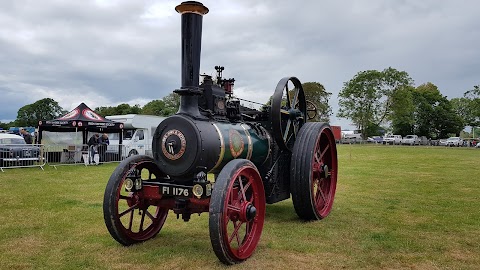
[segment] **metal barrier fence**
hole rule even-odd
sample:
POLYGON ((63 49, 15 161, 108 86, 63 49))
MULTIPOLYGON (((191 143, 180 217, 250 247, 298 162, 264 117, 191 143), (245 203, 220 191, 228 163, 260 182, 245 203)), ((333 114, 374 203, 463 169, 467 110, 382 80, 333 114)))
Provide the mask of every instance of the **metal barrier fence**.
POLYGON ((46 154, 44 145, 36 144, 2 144, 0 147, 0 169, 3 173, 5 169, 9 168, 30 167, 40 167, 43 171, 43 166, 45 166, 46 161, 46 154))
POLYGON ((62 144, 44 145, 36 144, 32 145, 20 144, 8 144, 0 146, 0 170, 3 172, 5 168, 35 167, 39 167, 43 168, 47 163, 54 167, 66 165, 82 165, 87 166, 115 162, 119 162, 132 155, 143 154, 152 156, 151 147, 124 145, 116 144, 91 146, 85 145, 70 145, 62 144))
POLYGON ((61 145, 57 144, 55 145, 46 145, 45 147, 47 164, 54 167, 68 165, 82 165, 86 166, 93 165, 97 165, 105 163, 120 162, 132 154, 151 154, 151 151, 145 151, 145 149, 132 149, 128 146, 116 144, 91 146, 85 145, 61 145))

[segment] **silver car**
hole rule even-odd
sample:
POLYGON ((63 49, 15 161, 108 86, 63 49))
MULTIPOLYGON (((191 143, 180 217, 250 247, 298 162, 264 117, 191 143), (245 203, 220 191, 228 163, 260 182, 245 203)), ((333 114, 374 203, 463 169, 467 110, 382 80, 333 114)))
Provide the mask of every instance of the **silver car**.
POLYGON ((446 146, 452 147, 454 146, 458 147, 463 145, 463 140, 459 137, 452 137, 448 138, 446 142, 446 146))
POLYGON ((0 134, 0 167, 16 166, 21 165, 30 165, 37 161, 41 161, 40 149, 38 146, 26 144, 24 140, 21 136, 10 134, 0 134))

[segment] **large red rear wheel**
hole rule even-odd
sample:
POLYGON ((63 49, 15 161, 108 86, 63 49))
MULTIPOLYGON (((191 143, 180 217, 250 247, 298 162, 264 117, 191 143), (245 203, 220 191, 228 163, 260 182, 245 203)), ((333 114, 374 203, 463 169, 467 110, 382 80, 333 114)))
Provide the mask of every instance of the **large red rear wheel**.
POLYGON ((215 182, 211 198, 210 205, 209 227, 211 243, 215 253, 222 263, 229 264, 233 264, 241 262, 248 258, 253 254, 260 239, 263 227, 265 215, 265 194, 263 185, 260 174, 253 163, 244 159, 237 159, 231 161, 222 169, 215 182))
POLYGON ((336 146, 334 136, 330 126, 326 123, 319 123, 311 122, 305 124, 300 130, 293 149, 291 163, 292 168, 291 172, 290 183, 294 207, 297 214, 301 219, 308 220, 323 219, 330 213, 333 204, 336 188, 338 167, 336 146))
POLYGON ((148 180, 159 179, 164 175, 158 168, 151 157, 142 155, 136 155, 128 158, 121 162, 110 177, 105 191, 103 208, 106 227, 113 238, 123 245, 129 245, 140 242, 145 241, 154 237, 159 233, 166 219, 169 209, 161 208, 155 205, 151 205, 144 197, 142 186, 142 180, 148 180))

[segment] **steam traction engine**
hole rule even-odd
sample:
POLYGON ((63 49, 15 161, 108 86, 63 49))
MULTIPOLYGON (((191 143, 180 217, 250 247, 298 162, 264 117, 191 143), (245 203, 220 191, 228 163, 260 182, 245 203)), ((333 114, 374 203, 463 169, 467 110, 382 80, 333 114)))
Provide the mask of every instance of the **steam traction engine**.
POLYGON ((223 67, 217 66, 217 77, 203 76, 203 82, 199 84, 202 20, 208 9, 200 3, 188 0, 175 7, 182 17, 182 71, 181 88, 174 91, 181 96, 181 105, 177 114, 166 119, 157 126, 152 145, 154 156, 132 156, 120 163, 110 178, 105 191, 103 208, 105 223, 112 237, 123 245, 129 245, 153 238, 160 232, 170 210, 187 222, 194 213, 209 212, 209 225, 210 237, 214 252, 223 263, 230 264, 241 262, 252 255, 260 238, 264 223, 266 203, 273 203, 290 198, 291 193, 295 210, 299 217, 305 220, 315 220, 325 218, 331 210, 334 198, 337 178, 337 157, 335 141, 330 126, 325 123, 307 122, 308 115, 316 110, 309 111, 300 81, 294 77, 286 77, 279 81, 270 104, 258 110, 244 107, 231 91, 235 80, 222 78, 223 67))

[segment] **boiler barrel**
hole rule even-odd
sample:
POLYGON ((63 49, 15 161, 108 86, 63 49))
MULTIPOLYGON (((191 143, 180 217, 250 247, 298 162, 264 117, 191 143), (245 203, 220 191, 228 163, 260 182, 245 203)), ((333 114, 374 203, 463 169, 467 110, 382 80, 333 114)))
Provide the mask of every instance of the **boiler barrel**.
POLYGON ((251 160, 254 164, 258 166, 264 163, 268 158, 270 154, 270 149, 271 139, 267 131, 260 127, 254 127, 248 124, 242 123, 226 123, 211 121, 198 121, 183 115, 176 115, 166 119, 157 127, 152 145, 155 160, 162 171, 169 175, 187 179, 191 179, 195 174, 201 171, 214 173, 218 173, 226 163, 233 159, 240 158, 251 160))

